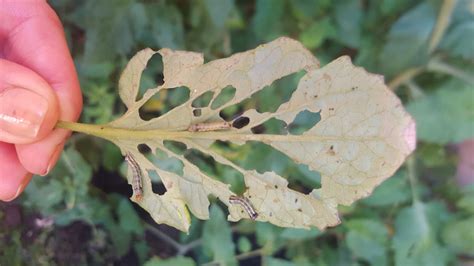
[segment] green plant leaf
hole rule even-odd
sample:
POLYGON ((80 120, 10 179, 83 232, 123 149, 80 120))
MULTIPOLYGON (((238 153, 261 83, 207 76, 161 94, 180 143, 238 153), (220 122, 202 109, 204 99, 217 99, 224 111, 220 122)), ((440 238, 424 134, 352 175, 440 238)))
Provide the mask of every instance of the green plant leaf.
POLYGON ((224 214, 221 209, 214 205, 211 208, 211 219, 205 222, 203 229, 203 248, 204 252, 210 256, 217 263, 221 265, 237 265, 237 261, 235 259, 235 246, 232 240, 232 233, 229 224, 225 219, 224 214))
POLYGON ((457 5, 452 15, 451 24, 440 44, 440 49, 445 51, 455 56, 459 56, 467 60, 474 60, 474 10, 472 7, 472 1, 466 0, 457 1, 457 5))
POLYGON ((241 237, 238 239, 238 243, 237 243, 239 251, 242 253, 249 252, 251 250, 252 246, 251 242, 250 241, 247 237, 241 237))
POLYGON ((474 232, 473 228, 474 220, 474 216, 466 218, 453 221, 446 225, 446 226, 443 230, 442 235, 443 241, 450 247, 457 252, 465 255, 474 256, 474 232))
POLYGON ((460 142, 466 139, 474 137, 474 129, 472 125, 474 124, 474 86, 454 80, 441 86, 437 91, 432 94, 409 103, 406 108, 414 117, 417 122, 417 128, 418 138, 425 141, 443 144, 454 142, 460 142))
POLYGON ((371 263, 371 265, 388 265, 386 245, 388 241, 388 232, 384 224, 376 220, 362 219, 354 219, 346 222, 345 225, 349 230, 346 241, 349 248, 355 255, 364 259, 371 263))
POLYGON ((307 48, 311 49, 318 48, 325 40, 334 36, 336 31, 329 18, 325 18, 321 20, 313 22, 312 24, 308 26, 305 30, 301 32, 299 39, 307 48))
POLYGON ((294 264, 293 262, 281 259, 269 257, 265 257, 265 265, 272 266, 295 266, 295 262, 294 264))
POLYGON ((392 243, 392 247, 395 252, 395 265, 431 265, 435 266, 440 265, 446 265, 449 259, 449 253, 447 249, 442 246, 437 242, 436 235, 441 223, 446 219, 446 211, 441 205, 435 204, 431 204, 427 205, 420 202, 415 202, 413 206, 402 209, 396 217, 395 226, 395 234, 392 243))
POLYGON ((192 258, 186 257, 176 257, 168 259, 162 259, 155 257, 156 258, 152 258, 146 262, 145 262, 144 266, 191 266, 195 266, 196 264, 192 258))
POLYGON ((398 171, 394 176, 390 178, 375 189, 373 193, 367 198, 362 200, 361 202, 370 206, 379 207, 386 207, 391 205, 395 205, 407 202, 411 199, 411 195, 410 190, 407 183, 407 175, 406 171, 398 171))
POLYGON ((317 236, 321 235, 321 231, 315 228, 313 228, 310 230, 291 228, 286 228, 285 231, 284 229, 280 235, 281 239, 294 240, 304 240, 316 238, 317 236))
POLYGON ((206 9, 207 13, 211 20, 213 24, 218 30, 222 30, 223 29, 228 18, 230 14, 234 7, 234 1, 232 0, 204 0, 204 5, 206 9))
POLYGON ((138 235, 142 235, 144 230, 139 218, 136 213, 129 201, 121 199, 119 202, 118 207, 117 213, 118 215, 119 225, 122 230, 137 234, 138 235))
POLYGON ((274 39, 282 33, 281 31, 282 23, 281 19, 284 15, 285 0, 256 0, 256 10, 255 15, 253 19, 252 26, 253 30, 258 38, 267 41, 274 39))
POLYGON ((396 74, 409 67, 422 65, 428 61, 428 51, 427 47, 429 39, 437 17, 436 8, 431 2, 425 2, 416 6, 397 20, 390 30, 387 42, 384 47, 379 60, 380 65, 385 73, 392 75, 396 74))
POLYGON ((362 2, 358 1, 347 1, 344 0, 340 1, 336 1, 334 15, 337 27, 337 34, 334 34, 336 39, 345 45, 353 48, 357 48, 360 46, 361 38, 362 20, 364 13, 363 14, 362 2))

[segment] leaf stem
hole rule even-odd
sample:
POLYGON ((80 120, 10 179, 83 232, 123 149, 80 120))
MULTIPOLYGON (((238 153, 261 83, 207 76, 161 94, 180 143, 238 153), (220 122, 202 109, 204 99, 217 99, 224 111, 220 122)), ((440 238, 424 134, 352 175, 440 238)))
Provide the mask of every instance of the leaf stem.
MULTIPOLYGON (((68 129, 74 131, 99 137, 110 140, 120 139, 129 140, 134 140, 138 139, 142 140, 166 139, 169 140, 192 139, 223 140, 222 141, 234 140, 247 141, 276 142, 309 142, 331 140, 339 140, 341 137, 333 136, 296 135, 255 134, 251 134, 241 133, 237 131, 222 131, 202 132, 174 131, 159 129, 147 130, 120 128, 116 128, 105 125, 98 125, 59 121, 56 126, 57 128, 68 129)), ((360 137, 359 140, 372 139, 368 137, 360 137)))
POLYGON ((414 155, 411 155, 407 160, 407 164, 408 178, 409 178, 412 195, 413 203, 416 203, 420 201, 419 198, 419 196, 417 190, 417 186, 416 167, 416 160, 414 155))
POLYGON ((435 50, 445 32, 445 31, 449 24, 452 12, 453 12, 455 6, 456 0, 444 0, 439 13, 438 16, 436 24, 431 35, 430 41, 429 44, 428 52, 431 53, 435 50))
POLYGON ((145 224, 145 228, 155 235, 160 238, 166 242, 170 245, 174 247, 175 249, 179 251, 182 247, 184 245, 182 245, 172 238, 158 229, 153 226, 149 224, 145 224))
POLYGON ((403 72, 398 75, 394 78, 388 83, 388 87, 393 91, 394 91, 402 84, 411 79, 412 79, 424 71, 424 67, 417 67, 413 68, 410 68, 403 72))
POLYGON ((465 81, 471 84, 474 84, 474 79, 472 76, 460 69, 442 61, 438 59, 434 59, 429 62, 427 66, 427 70, 446 74, 451 75, 455 77, 465 81))

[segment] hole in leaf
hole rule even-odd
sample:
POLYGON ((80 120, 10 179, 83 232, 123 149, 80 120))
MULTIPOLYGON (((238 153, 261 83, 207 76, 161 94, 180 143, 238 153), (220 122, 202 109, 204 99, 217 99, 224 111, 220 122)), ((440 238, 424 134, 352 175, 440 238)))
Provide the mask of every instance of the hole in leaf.
POLYGON ((211 91, 207 91, 196 98, 192 103, 192 107, 199 108, 203 108, 208 106, 213 97, 214 93, 211 91))
POLYGON ((150 178, 152 182, 161 183, 162 181, 160 177, 156 172, 157 171, 151 170, 147 170, 148 175, 150 178))
POLYGON ((205 174, 215 179, 231 185, 230 190, 235 193, 240 194, 244 192, 245 188, 244 182, 244 178, 242 174, 233 168, 227 165, 222 164, 216 161, 213 157, 206 154, 198 150, 194 149, 190 149, 185 155, 185 158, 190 162, 195 165, 205 174))
POLYGON ((140 107, 139 112, 140 117, 144 120, 147 121, 160 116, 166 113, 176 107, 188 101, 190 94, 189 88, 185 87, 176 87, 178 88, 162 89, 157 93, 150 98, 144 105, 140 107))
POLYGON ((274 118, 270 118, 272 119, 269 119, 263 123, 252 128, 251 131, 255 134, 263 134, 261 133, 270 134, 287 134, 286 124, 284 121, 274 118))
POLYGON ((255 170, 260 173, 272 171, 287 179, 291 188, 303 193, 308 193, 313 189, 320 188, 320 176, 319 172, 310 170, 306 164, 297 164, 285 154, 266 144, 253 141, 248 142, 243 145, 238 145, 233 143, 220 141, 213 144, 212 147, 216 147, 222 155, 241 167, 247 170, 255 170))
POLYGON ((253 94, 251 98, 255 101, 256 110, 261 113, 268 112, 275 112, 279 107, 282 103, 288 102, 291 96, 296 89, 299 81, 306 73, 305 71, 298 71, 300 72, 293 73, 273 82, 272 84, 253 94))
POLYGON ((247 117, 239 117, 233 121, 232 126, 235 128, 239 129, 244 127, 248 125, 250 121, 251 120, 247 117))
POLYGON ((201 109, 195 109, 193 110, 193 114, 196 118, 197 117, 201 116, 201 109))
POLYGON ((305 185, 304 183, 297 178, 289 178, 288 180, 289 182, 288 187, 293 190, 306 194, 309 194, 314 188, 310 186, 305 185))
POLYGON ((150 158, 152 163, 157 167, 162 170, 174 173, 180 176, 182 176, 184 172, 183 170, 184 166, 184 165, 181 160, 178 159, 173 157, 169 157, 165 152, 160 149, 156 149, 156 156, 154 156, 150 158))
POLYGON ((321 120, 320 112, 311 112, 307 110, 304 110, 299 113, 295 118, 292 123, 288 126, 288 130, 291 134, 296 135, 300 135, 312 128, 321 120))
POLYGON ((230 118, 234 118, 239 116, 247 110, 253 108, 261 113, 266 112, 275 112, 281 104, 288 102, 292 94, 296 89, 299 81, 306 72, 304 70, 291 74, 273 82, 272 84, 253 94, 249 98, 220 110, 220 116, 227 120, 230 118))
POLYGON ((211 107, 211 109, 215 110, 219 108, 227 103, 233 99, 235 95, 236 90, 235 88, 231 86, 226 86, 228 87, 223 88, 220 92, 215 98, 212 102, 211 107))
POLYGON ((164 83, 163 68, 163 63, 161 55, 157 53, 151 57, 151 59, 147 62, 147 66, 146 66, 140 79, 139 93, 138 94, 137 99, 141 99, 146 91, 147 90, 161 85, 164 83))
POLYGON ((146 144, 143 143, 138 145, 137 146, 138 151, 142 154, 147 154, 151 152, 151 148, 146 144))
POLYGON ((164 140, 163 143, 165 147, 174 153, 180 155, 184 154, 184 153, 187 149, 187 145, 181 142, 168 140, 164 140))
POLYGON ((162 182, 160 183, 152 183, 152 189, 153 193, 160 195, 164 195, 166 192, 167 191, 163 183, 162 182))

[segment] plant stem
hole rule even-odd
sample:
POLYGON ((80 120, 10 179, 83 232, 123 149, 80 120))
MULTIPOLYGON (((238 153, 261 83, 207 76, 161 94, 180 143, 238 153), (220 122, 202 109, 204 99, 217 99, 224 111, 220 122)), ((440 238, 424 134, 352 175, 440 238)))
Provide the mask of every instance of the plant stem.
POLYGON ((147 230, 148 230, 166 242, 170 245, 174 247, 175 249, 179 251, 182 247, 182 245, 172 238, 166 234, 162 232, 158 229, 152 226, 153 225, 146 224, 145 226, 147 230))
POLYGON ((427 70, 446 74, 451 75, 467 82, 471 84, 474 84, 474 78, 470 75, 462 70, 451 65, 441 61, 437 59, 434 59, 429 62, 427 66, 427 70))
POLYGON ((185 254, 189 251, 201 245, 202 244, 202 240, 201 239, 197 239, 189 243, 185 244, 181 244, 169 236, 153 226, 149 224, 146 224, 145 226, 147 230, 148 230, 153 234, 161 239, 173 247, 176 251, 176 256, 181 256, 185 254))
MULTIPOLYGON (((242 260, 258 256, 261 256, 264 250, 265 249, 261 248, 259 249, 258 249, 244 253, 237 255, 234 258, 237 260, 242 260)), ((220 265, 219 262, 215 261, 211 261, 202 265, 203 266, 220 265)))
POLYGON ((436 24, 431 35, 428 51, 431 53, 435 50, 443 36, 447 27, 448 27, 450 21, 451 15, 455 6, 456 0, 444 0, 439 13, 438 16, 436 24))
POLYGON ((412 195, 413 203, 419 202, 419 196, 417 190, 417 186, 416 167, 416 160, 414 155, 411 155, 407 160, 407 164, 408 178, 409 178, 412 195))
POLYGON ((388 87, 393 91, 395 91, 400 85, 413 78, 424 71, 424 67, 415 67, 417 68, 412 68, 408 69, 400 74, 394 78, 388 83, 388 87))
POLYGON ((411 98, 411 100, 413 100, 424 96, 424 92, 423 91, 414 81, 410 79, 411 80, 406 81, 404 84, 408 87, 411 98))
MULTIPOLYGON (((196 132, 190 132, 186 130, 178 131, 172 131, 159 129, 147 130, 116 128, 105 125, 98 125, 59 121, 56 126, 58 128, 67 129, 99 137, 113 141, 117 139, 130 140, 134 140, 138 139, 142 141, 148 140, 165 139, 169 140, 192 139, 223 140, 221 141, 236 140, 242 141, 281 142, 307 142, 331 140, 339 140, 339 137, 335 136, 296 135, 253 134, 245 134, 228 131, 196 132)), ((361 137, 358 139, 362 140, 369 139, 368 137, 361 137)))

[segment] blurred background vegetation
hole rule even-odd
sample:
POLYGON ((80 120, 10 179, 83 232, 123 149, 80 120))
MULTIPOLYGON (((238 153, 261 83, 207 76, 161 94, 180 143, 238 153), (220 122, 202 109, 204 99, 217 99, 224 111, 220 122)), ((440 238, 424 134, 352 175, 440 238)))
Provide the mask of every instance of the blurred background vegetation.
MULTIPOLYGON (((164 47, 202 52, 208 61, 250 49, 281 36, 287 36, 299 40, 319 58, 323 65, 342 55, 350 55, 355 64, 382 75, 418 122, 418 148, 396 174, 377 188, 371 196, 350 206, 340 208, 342 224, 327 231, 286 229, 263 223, 247 221, 232 223, 226 221, 227 210, 215 201, 211 208, 211 219, 207 221, 193 220, 189 235, 153 222, 147 213, 129 201, 131 190, 124 178, 125 165, 118 149, 106 141, 78 134, 72 136, 56 168, 46 177, 34 177, 22 197, 10 203, 0 203, 0 265, 202 265, 348 265, 472 265, 474 261, 474 197, 473 174, 474 130, 474 2, 467 0, 423 1, 401 0, 259 0, 251 1, 225 0, 167 1, 135 0, 95 1, 54 0, 50 2, 64 24, 67 39, 77 66, 85 101, 81 121, 87 123, 107 123, 122 114, 125 108, 119 101, 116 87, 119 74, 133 54, 145 47, 156 49, 164 47)), ((278 152, 261 147, 256 149, 244 148, 226 151, 235 161, 249 169, 276 172, 288 178, 294 189, 308 191, 319 186, 319 175, 289 161, 278 152)), ((263 109, 271 109, 273 102, 286 97, 298 79, 284 78, 246 104, 263 109)), ((181 92, 160 93, 147 104, 144 113, 159 115, 182 101, 181 92)), ((218 179, 236 186, 233 174, 204 157, 191 154, 199 165, 218 179)), ((141 81, 143 90, 154 86, 162 80, 160 57, 146 73, 141 81)), ((164 188, 157 181, 153 190, 162 193, 164 188)), ((173 168, 173 162, 158 158, 159 162, 173 168)))

